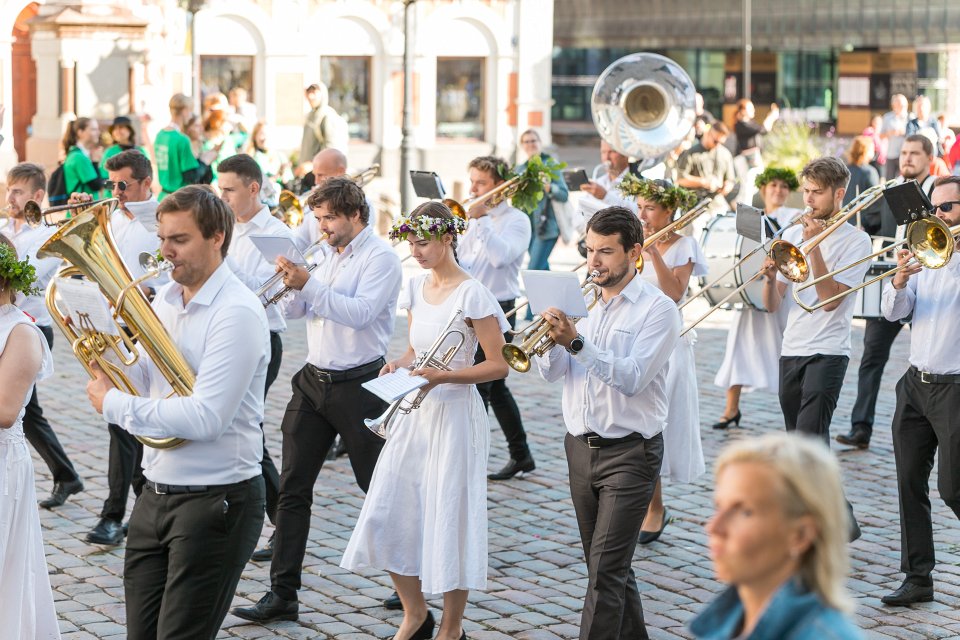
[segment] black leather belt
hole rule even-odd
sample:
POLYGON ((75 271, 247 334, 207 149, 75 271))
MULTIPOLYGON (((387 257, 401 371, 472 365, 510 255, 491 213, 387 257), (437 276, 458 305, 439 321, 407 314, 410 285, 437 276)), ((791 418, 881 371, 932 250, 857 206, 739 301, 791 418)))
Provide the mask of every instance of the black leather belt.
POLYGON ((152 481, 146 480, 144 485, 158 495, 177 494, 205 493, 211 488, 207 485, 173 485, 158 483, 152 481))
POLYGON ((574 437, 587 444, 589 448, 594 449, 617 445, 627 441, 636 440, 642 440, 645 438, 639 433, 635 433, 619 438, 608 438, 600 436, 594 433, 588 432, 574 437))
POLYGON ((347 381, 362 377, 370 373, 378 371, 385 365, 385 360, 381 357, 375 361, 349 369, 343 370, 328 370, 319 368, 311 364, 306 365, 310 370, 322 383, 335 383, 347 381))
POLYGON ((910 369, 911 373, 918 376, 922 383, 943 384, 960 384, 960 375, 956 374, 936 374, 919 370, 915 366, 911 366, 910 369))

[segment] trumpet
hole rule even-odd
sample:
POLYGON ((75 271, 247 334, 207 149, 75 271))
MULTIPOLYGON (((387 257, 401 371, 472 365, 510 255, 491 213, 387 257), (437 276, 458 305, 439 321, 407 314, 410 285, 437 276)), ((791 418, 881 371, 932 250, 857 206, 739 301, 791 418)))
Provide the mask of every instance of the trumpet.
POLYGON ((910 223, 906 230, 904 239, 842 267, 818 277, 793 290, 793 296, 798 306, 810 313, 830 304, 918 263, 928 269, 939 269, 949 263, 953 256, 957 238, 960 234, 960 225, 949 227, 937 217, 927 217, 910 223), (799 297, 800 292, 865 262, 870 261, 904 244, 916 258, 884 272, 858 285, 812 305, 805 304, 799 297))
MULTIPOLYGON (((456 354, 465 342, 465 336, 463 332, 451 327, 463 313, 462 309, 457 309, 444 330, 427 352, 420 356, 412 365, 411 370, 421 369, 426 367, 450 371, 450 364, 456 354), (451 336, 459 336, 456 342, 447 349, 440 358, 436 357, 446 339, 451 336)), ((384 439, 388 438, 393 420, 399 414, 408 414, 420 407, 429 390, 421 389, 411 402, 405 402, 404 397, 394 401, 385 412, 375 419, 364 419, 365 426, 378 436, 384 439)))
POLYGON ((49 207, 43 210, 38 202, 29 199, 24 205, 23 210, 23 215, 24 219, 29 226, 33 228, 37 228, 41 226, 56 227, 62 226, 72 219, 69 212, 78 209, 84 209, 97 205, 110 199, 109 198, 94 201, 74 203, 49 207), (58 220, 52 220, 48 218, 52 213, 68 212, 64 217, 58 220))
MULTIPOLYGON (((273 296, 267 297, 268 292, 281 282, 285 276, 285 271, 278 271, 261 285, 256 291, 257 297, 262 299, 263 305, 265 307, 278 302, 282 299, 291 291, 292 287, 286 286, 276 292, 273 296)), ((320 237, 313 243, 307 247, 303 253, 305 258, 309 258, 320 246, 328 237, 328 233, 322 233, 320 237)), ((316 263, 311 263, 306 267, 307 273, 312 273, 319 265, 316 263)))
MULTIPOLYGON (((525 333, 524 337, 520 345, 507 344, 502 347, 502 356, 511 368, 521 373, 529 371, 531 364, 531 360, 534 355, 543 356, 557 344, 548 334, 552 326, 544 319, 540 318, 531 322, 525 327, 512 333, 525 333)), ((587 306, 588 311, 596 305, 601 295, 600 287, 592 282, 599 275, 599 271, 592 271, 580 287, 584 296, 593 295, 592 299, 587 306)), ((573 319, 575 324, 579 319, 573 319)))
POLYGON ((516 194, 520 187, 520 182, 521 176, 513 176, 487 193, 470 198, 461 203, 454 199, 450 198, 445 198, 441 201, 450 208, 451 212, 456 216, 466 220, 467 218, 467 211, 473 207, 482 203, 486 203, 490 207, 496 207, 505 200, 516 194))

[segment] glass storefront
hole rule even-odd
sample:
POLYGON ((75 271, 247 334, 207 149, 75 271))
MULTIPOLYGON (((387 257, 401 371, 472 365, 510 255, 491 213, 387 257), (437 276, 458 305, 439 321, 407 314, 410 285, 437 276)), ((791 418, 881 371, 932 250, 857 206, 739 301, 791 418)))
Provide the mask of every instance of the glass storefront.
POLYGON ((347 120, 351 139, 370 140, 370 125, 371 121, 370 106, 371 101, 370 90, 371 83, 370 70, 370 57, 322 57, 321 62, 321 77, 328 88, 330 105, 347 120))
POLYGON ((447 138, 484 140, 484 58, 438 58, 437 63, 436 134, 438 138, 447 138))

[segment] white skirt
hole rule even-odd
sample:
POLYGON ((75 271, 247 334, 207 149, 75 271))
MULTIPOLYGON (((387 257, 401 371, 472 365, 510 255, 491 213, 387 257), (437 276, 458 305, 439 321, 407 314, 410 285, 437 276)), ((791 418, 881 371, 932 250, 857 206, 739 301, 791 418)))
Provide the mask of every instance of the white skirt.
POLYGON ((694 351, 696 333, 691 331, 681 338, 670 358, 666 382, 668 393, 668 411, 666 424, 663 432, 664 452, 661 470, 661 477, 680 483, 692 482, 706 471, 701 441, 698 396, 694 351))
POLYGON ((724 358, 713 383, 725 389, 737 385, 742 385, 745 391, 761 390, 776 394, 779 388, 779 361, 784 329, 786 323, 785 304, 775 313, 769 313, 753 309, 736 310, 728 334, 724 358))
POLYGON ((344 553, 340 566, 352 571, 369 568, 420 578, 424 594, 440 594, 455 590, 481 590, 487 587, 487 460, 489 448, 488 420, 475 385, 441 385, 427 396, 420 408, 398 419, 379 457, 357 524, 344 553))

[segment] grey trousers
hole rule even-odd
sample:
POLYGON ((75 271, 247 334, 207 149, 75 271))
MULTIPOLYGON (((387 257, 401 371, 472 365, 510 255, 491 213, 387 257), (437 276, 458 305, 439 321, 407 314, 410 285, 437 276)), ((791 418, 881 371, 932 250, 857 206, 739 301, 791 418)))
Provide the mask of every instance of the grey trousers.
POLYGON ((631 640, 648 638, 636 579, 631 565, 642 522, 645 516, 660 469, 663 455, 663 440, 660 434, 648 439, 637 439, 602 448, 591 448, 584 442, 567 433, 564 444, 568 463, 571 493, 588 569, 588 584, 581 621, 580 640, 631 640))

